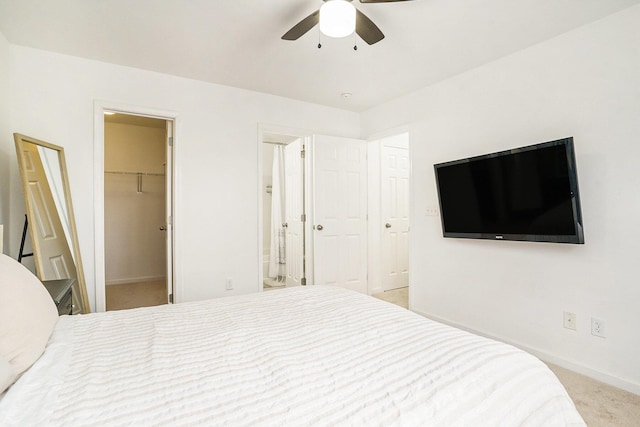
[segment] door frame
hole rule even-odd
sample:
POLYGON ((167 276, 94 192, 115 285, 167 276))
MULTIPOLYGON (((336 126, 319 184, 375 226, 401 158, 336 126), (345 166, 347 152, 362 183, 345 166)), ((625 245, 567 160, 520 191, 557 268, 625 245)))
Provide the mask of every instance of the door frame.
POLYGON ((182 292, 181 281, 177 280, 181 275, 180 265, 176 260, 180 260, 175 230, 175 225, 178 219, 176 213, 176 200, 179 175, 177 166, 179 157, 176 143, 178 139, 179 119, 177 112, 156 109, 102 100, 94 100, 94 269, 95 291, 95 312, 106 312, 105 239, 104 228, 104 110, 124 114, 144 116, 173 122, 173 144, 171 152, 171 171, 166 172, 166 178, 173 181, 171 199, 173 204, 171 214, 172 224, 170 228, 173 259, 167 259, 167 263, 171 263, 174 303, 182 301, 182 292))
MULTIPOLYGON (((263 205, 264 205, 263 155, 265 134, 281 134, 303 139, 305 146, 305 150, 309 149, 308 144, 314 132, 308 130, 285 126, 262 123, 258 123, 257 154, 257 163, 258 177, 257 184, 258 212, 257 219, 258 231, 257 235, 258 239, 258 280, 256 281, 257 291, 262 293, 263 289, 264 269, 263 263, 264 253, 264 213, 263 205)), ((310 255, 309 249, 310 245, 309 220, 310 187, 309 180, 305 178, 304 189, 306 196, 304 202, 307 215, 307 220, 304 226, 307 237, 305 242, 306 260, 304 261, 306 270, 307 285, 311 285, 310 280, 310 255)), ((304 161, 306 171, 308 171, 309 161, 309 156, 305 156, 304 161)))

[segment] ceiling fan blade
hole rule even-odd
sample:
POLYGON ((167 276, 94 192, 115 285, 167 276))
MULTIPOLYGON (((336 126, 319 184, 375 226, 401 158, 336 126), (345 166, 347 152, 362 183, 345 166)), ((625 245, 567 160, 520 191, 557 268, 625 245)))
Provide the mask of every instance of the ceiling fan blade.
POLYGON ((318 24, 319 20, 319 10, 317 10, 292 27, 289 31, 282 36, 282 40, 296 40, 307 32, 316 25, 318 24))
POLYGON ((380 41, 385 37, 379 28, 363 13, 359 10, 357 10, 356 21, 356 32, 367 44, 371 45, 380 41))
POLYGON ((412 1, 410 0, 360 0, 361 3, 380 3, 393 2, 408 1, 412 1))

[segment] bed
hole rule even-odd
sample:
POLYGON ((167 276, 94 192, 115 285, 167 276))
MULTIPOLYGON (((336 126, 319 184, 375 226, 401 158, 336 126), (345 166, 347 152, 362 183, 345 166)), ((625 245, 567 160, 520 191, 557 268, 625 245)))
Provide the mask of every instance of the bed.
POLYGON ((338 425, 387 426, 556 426, 585 425, 560 382, 543 363, 532 356, 513 347, 449 327, 383 301, 337 287, 308 286, 212 300, 58 318, 40 356, 7 391, 0 402, 0 426, 55 425, 125 425, 334 426, 338 425))

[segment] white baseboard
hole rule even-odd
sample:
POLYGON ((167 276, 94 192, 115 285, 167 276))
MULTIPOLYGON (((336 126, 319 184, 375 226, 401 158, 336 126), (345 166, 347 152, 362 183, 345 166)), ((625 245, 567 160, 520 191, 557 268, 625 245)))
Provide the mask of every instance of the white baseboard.
POLYGON ((537 357, 544 362, 548 362, 607 384, 635 394, 640 396, 640 385, 594 369, 586 366, 575 361, 568 360, 556 355, 550 354, 544 351, 530 347, 521 343, 495 336, 491 334, 464 326, 440 317, 429 314, 416 310, 411 310, 416 313, 435 321, 445 324, 482 336, 509 344, 521 349, 537 357))
POLYGON ((383 292, 383 290, 381 286, 373 288, 372 287, 369 291, 369 295, 372 295, 383 292))
POLYGON ((110 279, 105 282, 106 285, 113 285, 126 284, 144 282, 156 281, 165 280, 166 276, 162 275, 160 276, 148 276, 134 277, 115 279, 110 279))

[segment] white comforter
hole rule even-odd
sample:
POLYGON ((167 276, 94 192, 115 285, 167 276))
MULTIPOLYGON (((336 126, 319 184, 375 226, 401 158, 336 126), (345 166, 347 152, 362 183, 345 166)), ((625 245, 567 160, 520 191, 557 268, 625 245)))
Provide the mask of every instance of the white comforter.
POLYGON ((516 348, 451 328, 390 304, 340 288, 311 286, 229 298, 123 311, 61 317, 43 356, 9 391, 0 403, 0 425, 30 426, 57 425, 154 425, 305 426, 309 425, 418 426, 549 426, 584 425, 562 385, 542 362, 516 348))

